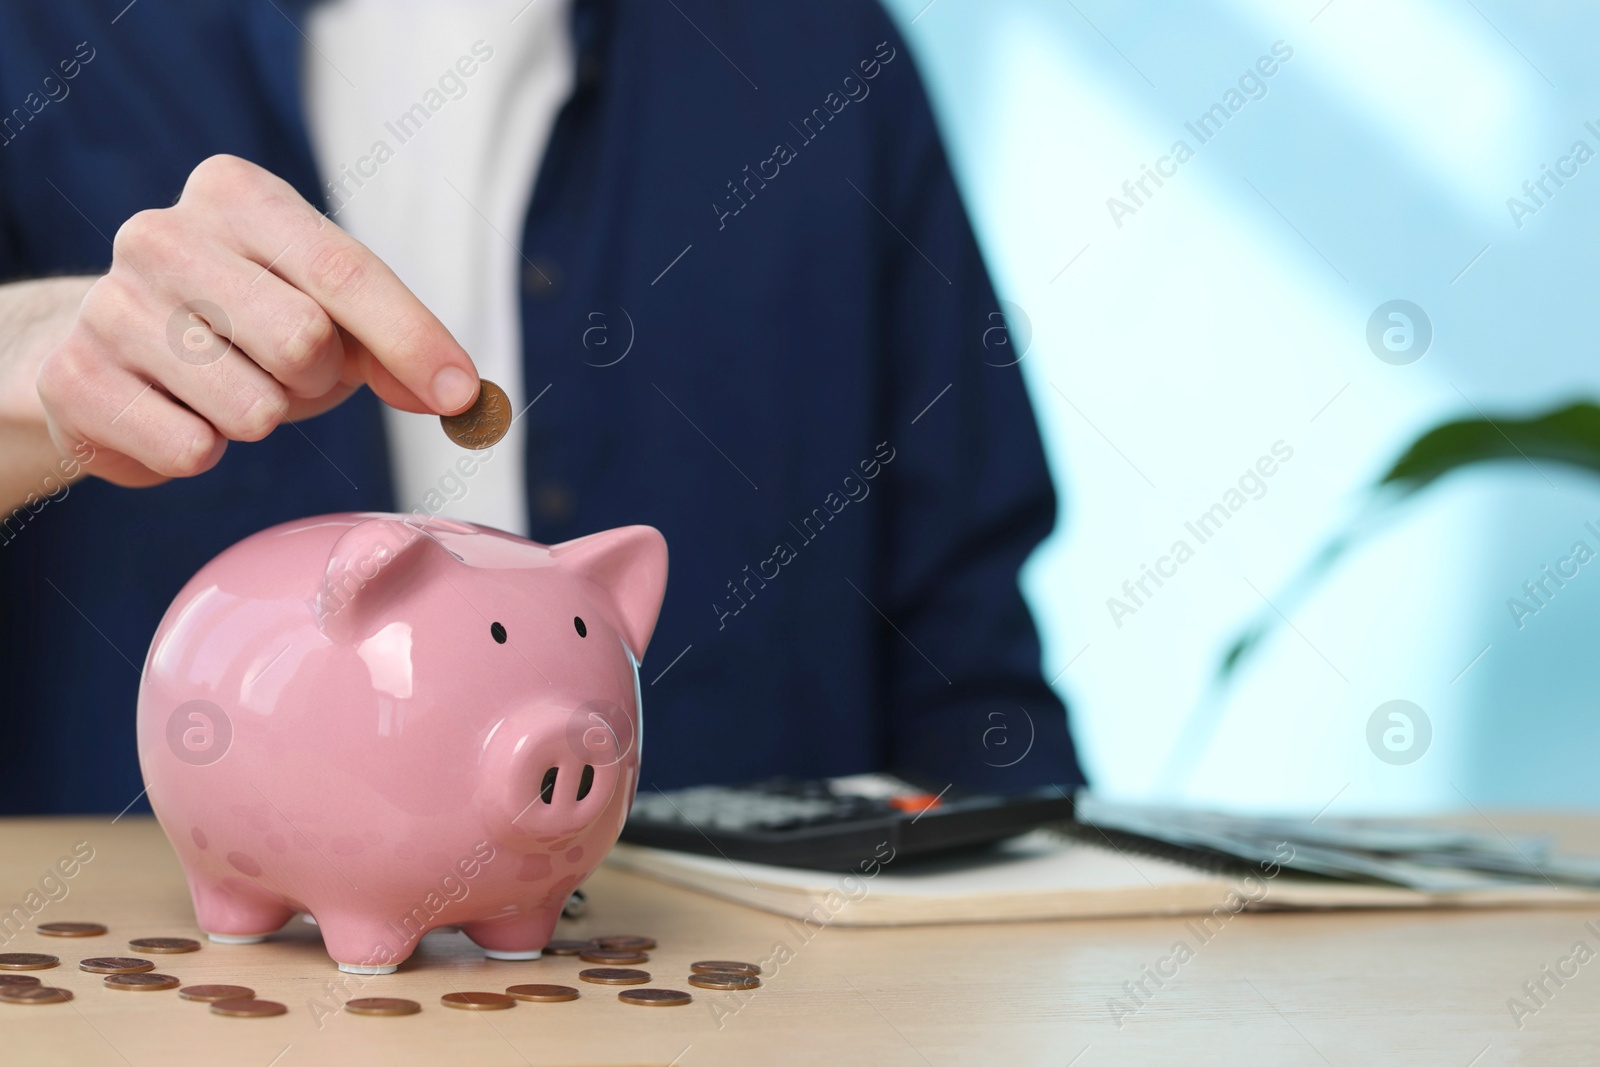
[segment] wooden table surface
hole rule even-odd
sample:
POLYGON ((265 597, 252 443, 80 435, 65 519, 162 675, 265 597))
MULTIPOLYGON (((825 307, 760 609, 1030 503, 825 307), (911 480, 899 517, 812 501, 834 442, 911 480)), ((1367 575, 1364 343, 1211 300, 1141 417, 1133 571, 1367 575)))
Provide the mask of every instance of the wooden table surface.
MULTIPOLYGON (((661 942, 648 965, 657 986, 692 990, 694 1005, 648 1009, 618 1003, 615 989, 577 982, 573 957, 518 963, 489 961, 459 933, 434 933, 397 975, 371 978, 341 975, 324 954, 314 927, 296 921, 268 943, 157 957, 158 968, 186 981, 242 984, 291 1008, 285 1017, 228 1019, 168 992, 114 992, 74 965, 80 957, 127 954, 127 937, 198 934, 177 862, 153 819, 0 819, 0 905, 20 904, 80 841, 94 853, 71 880, 44 884, 32 922, 89 919, 112 928, 105 937, 71 940, 20 932, 1 951, 45 951, 62 957, 61 967, 32 974, 76 993, 69 1005, 0 1007, 0 1064, 292 1067, 307 1064, 439 1065, 680 1064, 1052 1065, 1056 1067, 1154 1063, 1471 1065, 1591 1063, 1600 1040, 1600 961, 1562 962, 1580 941, 1600 952, 1600 908, 1541 911, 1243 914, 1202 944, 1179 918, 884 929, 822 928, 806 939, 786 920, 603 867, 589 883, 590 915, 563 925, 558 937, 641 932, 661 942), (781 942, 793 953, 757 992, 740 995, 693 989, 683 982, 689 962, 709 957, 761 961, 781 942), (581 1000, 480 1014, 443 1008, 440 994, 546 980, 582 987, 581 1000), (1115 1018, 1107 1003, 1163 960, 1181 939, 1193 952, 1134 1012, 1115 1018), (331 1012, 343 998, 367 995, 407 996, 425 1005, 419 1015, 382 1019, 331 1012), (1521 987, 1548 966, 1577 972, 1536 1002, 1521 987), (1533 1011, 1516 1023, 1506 1002, 1515 996, 1533 1011)), ((1568 821, 1568 832, 1600 845, 1600 820, 1568 821)))

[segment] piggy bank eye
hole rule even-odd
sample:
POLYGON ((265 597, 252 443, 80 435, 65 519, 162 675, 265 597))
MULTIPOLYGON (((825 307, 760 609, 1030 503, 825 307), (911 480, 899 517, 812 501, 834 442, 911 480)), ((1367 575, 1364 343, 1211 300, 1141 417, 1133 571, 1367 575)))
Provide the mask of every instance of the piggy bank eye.
POLYGON ((574 625, 577 632, 581 639, 587 636, 587 628, 581 617, 574 616, 574 625))
POLYGON ((504 644, 507 639, 507 632, 504 626, 497 621, 491 624, 490 631, 493 638, 497 643, 504 644))

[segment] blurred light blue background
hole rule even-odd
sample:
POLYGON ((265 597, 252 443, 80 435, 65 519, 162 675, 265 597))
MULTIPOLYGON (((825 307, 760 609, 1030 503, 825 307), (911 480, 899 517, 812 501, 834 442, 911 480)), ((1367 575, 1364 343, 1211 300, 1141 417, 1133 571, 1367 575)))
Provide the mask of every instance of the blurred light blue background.
POLYGON ((1600 154, 1600 75, 1591 53, 1600 35, 1600 9, 1575 3, 1333 1, 1160 3, 1042 0, 888 0, 926 78, 999 292, 1026 316, 1032 340, 1023 363, 1063 498, 1058 532, 1032 559, 1023 581, 1046 636, 1046 671, 1071 707, 1075 734, 1091 780, 1108 794, 1249 809, 1361 812, 1600 803, 1599 560, 1585 567, 1519 627, 1506 603, 1581 540, 1600 551, 1600 479, 1545 462, 1481 466, 1437 484, 1299 605, 1222 699, 1207 696, 1224 648, 1367 497, 1367 488, 1415 436, 1438 421, 1475 413, 1523 415, 1600 391, 1594 340, 1595 233, 1600 225, 1600 157, 1535 201, 1522 190, 1583 142, 1600 154), (1432 346, 1409 366, 1380 361, 1365 340, 1369 316, 1391 299, 1414 301, 1432 322, 1432 346), (1431 723, 1432 741, 1413 763, 1389 764, 1368 748, 1368 720, 1380 703, 1414 701, 1431 723), (1218 501, 1278 442, 1294 452, 1203 545, 1185 527, 1218 501), (1115 618, 1106 604, 1183 538, 1195 552, 1132 613, 1115 618), (1135 202, 1124 192, 1183 139, 1190 158, 1135 202), (1215 104, 1244 101, 1204 144, 1186 127, 1215 104), (1226 99, 1262 56, 1278 59, 1275 72, 1226 99), (1108 197, 1136 207, 1114 219, 1108 197), (1509 197, 1537 209, 1514 219, 1509 197))

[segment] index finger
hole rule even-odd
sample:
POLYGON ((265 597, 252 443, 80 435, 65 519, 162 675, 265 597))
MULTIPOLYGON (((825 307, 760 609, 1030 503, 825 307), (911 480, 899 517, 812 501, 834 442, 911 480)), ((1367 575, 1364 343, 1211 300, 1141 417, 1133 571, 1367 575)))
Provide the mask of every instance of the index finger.
POLYGON ((480 386, 473 361, 445 327, 376 254, 302 200, 299 206, 281 197, 270 197, 250 226, 240 233, 247 255, 316 301, 332 320, 360 342, 390 374, 438 414, 456 414, 475 402, 480 386))

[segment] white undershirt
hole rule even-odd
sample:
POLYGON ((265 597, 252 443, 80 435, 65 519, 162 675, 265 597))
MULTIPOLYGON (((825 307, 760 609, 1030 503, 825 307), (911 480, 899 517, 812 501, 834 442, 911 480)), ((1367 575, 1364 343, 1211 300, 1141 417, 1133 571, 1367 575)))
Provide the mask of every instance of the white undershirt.
MULTIPOLYGON (((332 0, 315 7, 308 20, 303 76, 310 137, 333 219, 385 261, 470 353, 481 375, 504 387, 517 413, 530 402, 523 376, 520 313, 521 235, 534 180, 559 109, 573 90, 574 66, 566 0, 332 0)), ((501 443, 485 453, 468 453, 449 441, 435 416, 406 413, 384 407, 397 509, 444 515, 528 534, 523 444, 525 426, 518 420, 501 443)))

